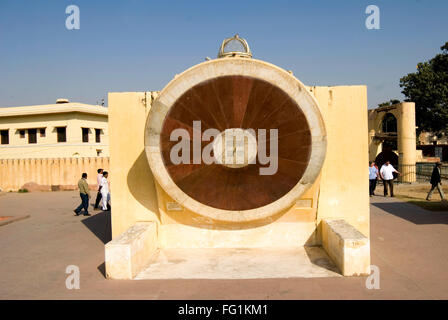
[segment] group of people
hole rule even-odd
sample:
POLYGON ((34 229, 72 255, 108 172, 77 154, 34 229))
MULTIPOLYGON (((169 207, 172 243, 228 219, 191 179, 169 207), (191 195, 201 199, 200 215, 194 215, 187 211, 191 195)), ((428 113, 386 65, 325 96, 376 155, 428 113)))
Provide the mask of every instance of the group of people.
POLYGON ((382 179, 384 187, 384 196, 388 196, 388 192, 390 189, 390 197, 394 197, 393 187, 394 173, 401 175, 401 173, 392 166, 388 160, 382 165, 380 171, 373 160, 369 166, 369 191, 370 197, 372 197, 376 188, 377 180, 382 179))
MULTIPOLYGON (((376 188, 377 181, 381 178, 383 182, 384 188, 384 196, 388 196, 388 189, 390 189, 390 196, 394 197, 393 191, 393 187, 394 173, 401 175, 401 173, 393 167, 390 163, 390 161, 386 161, 384 165, 382 165, 380 171, 373 160, 369 165, 369 191, 370 197, 375 196, 374 192, 376 188)), ((431 187, 426 198, 427 201, 430 201, 432 195, 435 189, 437 189, 439 193, 442 200, 445 200, 444 194, 442 189, 441 172, 442 163, 440 162, 435 165, 430 179, 431 187)))
MULTIPOLYGON (((369 165, 369 193, 370 197, 374 196, 377 182, 380 178, 383 182, 384 188, 384 196, 387 196, 390 189, 390 196, 394 197, 393 183, 394 177, 394 172, 401 176, 401 173, 392 166, 389 161, 386 161, 379 170, 376 163, 372 161, 369 165)), ((110 210, 110 191, 108 177, 108 172, 98 168, 97 181, 97 194, 94 206, 94 210, 98 210, 101 201, 102 209, 104 211, 110 210)), ((87 173, 83 173, 81 178, 78 182, 78 187, 81 199, 81 204, 73 211, 77 217, 84 208, 84 216, 91 216, 88 212, 90 195, 89 187, 87 181, 87 173)), ((431 188, 427 195, 426 200, 430 201, 432 195, 435 189, 437 189, 443 201, 445 198, 442 188, 441 175, 441 163, 437 163, 434 168, 430 180, 431 188)))
MULTIPOLYGON (((108 172, 98 168, 97 173, 97 193, 96 200, 94 206, 94 210, 99 210, 100 201, 103 212, 104 211, 110 210, 110 190, 108 178, 108 172)), ((79 216, 81 212, 84 208, 83 216, 90 216, 88 211, 89 207, 90 192, 89 187, 87 181, 87 173, 83 173, 81 178, 78 182, 78 187, 81 199, 81 204, 74 210, 75 216, 79 216)))

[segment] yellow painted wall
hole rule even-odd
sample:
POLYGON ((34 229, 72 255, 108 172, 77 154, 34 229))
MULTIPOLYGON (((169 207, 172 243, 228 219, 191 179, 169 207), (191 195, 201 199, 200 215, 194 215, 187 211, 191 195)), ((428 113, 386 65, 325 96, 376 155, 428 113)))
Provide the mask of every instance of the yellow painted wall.
MULTIPOLYGON (((96 178, 98 168, 109 169, 109 158, 97 157, 93 158, 68 158, 46 159, 0 159, 0 190, 7 192, 25 188, 31 191, 39 190, 40 191, 51 191, 52 189, 61 190, 72 190, 77 189, 77 183, 84 171, 88 174, 88 182, 90 187, 95 188, 97 183, 96 178)), ((111 191, 114 186, 111 185, 111 191)))
POLYGON ((369 237, 369 219, 368 170, 368 143, 367 134, 368 130, 367 113, 367 88, 363 86, 339 86, 335 87, 310 87, 311 91, 318 101, 327 131, 327 152, 325 162, 322 169, 317 220, 319 226, 323 218, 343 218, 366 236, 369 237))
POLYGON ((0 130, 9 129, 9 145, 0 145, 0 159, 46 158, 87 157, 97 157, 97 150, 102 150, 100 157, 109 157, 109 138, 107 114, 91 114, 78 112, 39 114, 31 114, 11 116, 1 116, 2 112, 2 108, 0 108, 0 130), (37 144, 28 144, 28 133, 27 131, 24 138, 20 138, 19 129, 27 129, 46 128, 46 132, 45 137, 40 137, 39 129, 37 133, 37 144), (67 142, 57 142, 57 138, 56 127, 61 127, 66 126, 67 142), (82 127, 90 129, 89 138, 89 143, 82 142, 82 127), (95 128, 102 130, 101 139, 100 143, 95 143, 95 128))
POLYGON ((111 170, 110 183, 114 186, 112 195, 113 199, 112 222, 112 233, 114 237, 125 231, 137 221, 160 221, 153 178, 144 151, 144 130, 146 115, 149 110, 145 103, 146 93, 142 92, 132 92, 128 93, 109 93, 108 98, 109 103, 110 161, 111 170))
POLYGON ((328 217, 342 217, 367 236, 369 235, 368 158, 367 123, 367 91, 365 86, 343 86, 339 87, 314 87, 310 88, 319 103, 328 134, 328 150, 321 177, 307 193, 302 196, 298 204, 268 221, 253 222, 249 225, 228 225, 204 218, 184 209, 180 212, 167 210, 167 204, 173 201, 156 183, 150 170, 144 150, 144 135, 145 123, 151 102, 151 92, 136 92, 109 93, 109 119, 111 166, 111 182, 115 187, 113 191, 112 234, 114 238, 139 221, 154 221, 158 223, 159 245, 163 247, 180 247, 259 246, 311 245, 321 243, 320 235, 316 231, 322 219, 328 217))

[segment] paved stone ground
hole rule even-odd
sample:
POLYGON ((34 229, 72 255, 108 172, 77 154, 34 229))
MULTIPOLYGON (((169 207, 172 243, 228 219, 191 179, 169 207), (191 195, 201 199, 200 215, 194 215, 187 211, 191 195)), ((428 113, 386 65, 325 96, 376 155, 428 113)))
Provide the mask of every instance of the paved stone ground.
POLYGON ((108 280, 104 279, 104 243, 110 240, 110 220, 107 213, 101 212, 91 217, 74 217, 72 210, 80 200, 76 192, 55 192, 51 193, 8 194, 0 196, 0 216, 32 215, 28 218, 0 227, 0 299, 194 299, 448 299, 448 212, 430 212, 395 199, 379 197, 372 198, 371 220, 372 263, 380 268, 380 290, 368 290, 365 286, 365 277, 346 278, 342 277, 312 278, 232 280, 151 280, 129 281, 108 280), (68 290, 65 286, 67 265, 76 265, 80 267, 81 281, 81 290, 68 290))

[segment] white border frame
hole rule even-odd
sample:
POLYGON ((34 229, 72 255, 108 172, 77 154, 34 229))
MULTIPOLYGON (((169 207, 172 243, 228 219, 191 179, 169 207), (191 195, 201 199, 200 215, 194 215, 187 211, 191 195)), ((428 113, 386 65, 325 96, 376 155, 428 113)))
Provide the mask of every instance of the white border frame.
POLYGON ((231 222, 244 222, 266 218, 292 206, 297 199, 312 185, 319 174, 325 158, 326 150, 326 129, 317 102, 302 83, 288 72, 272 64, 260 60, 243 58, 222 58, 201 63, 188 69, 168 83, 153 103, 148 113, 145 130, 145 149, 149 164, 154 176, 166 193, 182 206, 198 214, 217 220, 231 222), (170 108, 182 94, 194 86, 204 81, 218 77, 233 75, 253 77, 269 82, 283 90, 294 100, 305 115, 311 132, 311 153, 308 165, 301 179, 289 192, 279 199, 267 205, 254 209, 237 211, 218 209, 201 203, 184 193, 173 181, 164 165, 160 144, 160 135, 164 119, 170 108))

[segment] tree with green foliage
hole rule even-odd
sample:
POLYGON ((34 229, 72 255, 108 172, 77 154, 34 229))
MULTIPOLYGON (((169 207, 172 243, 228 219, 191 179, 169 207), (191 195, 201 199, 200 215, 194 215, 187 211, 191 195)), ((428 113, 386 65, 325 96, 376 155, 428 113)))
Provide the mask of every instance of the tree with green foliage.
POLYGON ((379 107, 385 107, 394 105, 400 103, 400 101, 396 99, 391 99, 387 102, 386 102, 378 104, 379 107))
POLYGON ((417 72, 408 74, 400 79, 400 87, 403 87, 402 92, 406 97, 405 101, 410 101, 415 102, 416 108, 416 123, 418 127, 417 133, 424 131, 437 133, 444 132, 448 133, 448 42, 441 47, 442 53, 438 54, 433 58, 425 62, 418 63, 417 68, 417 72))

